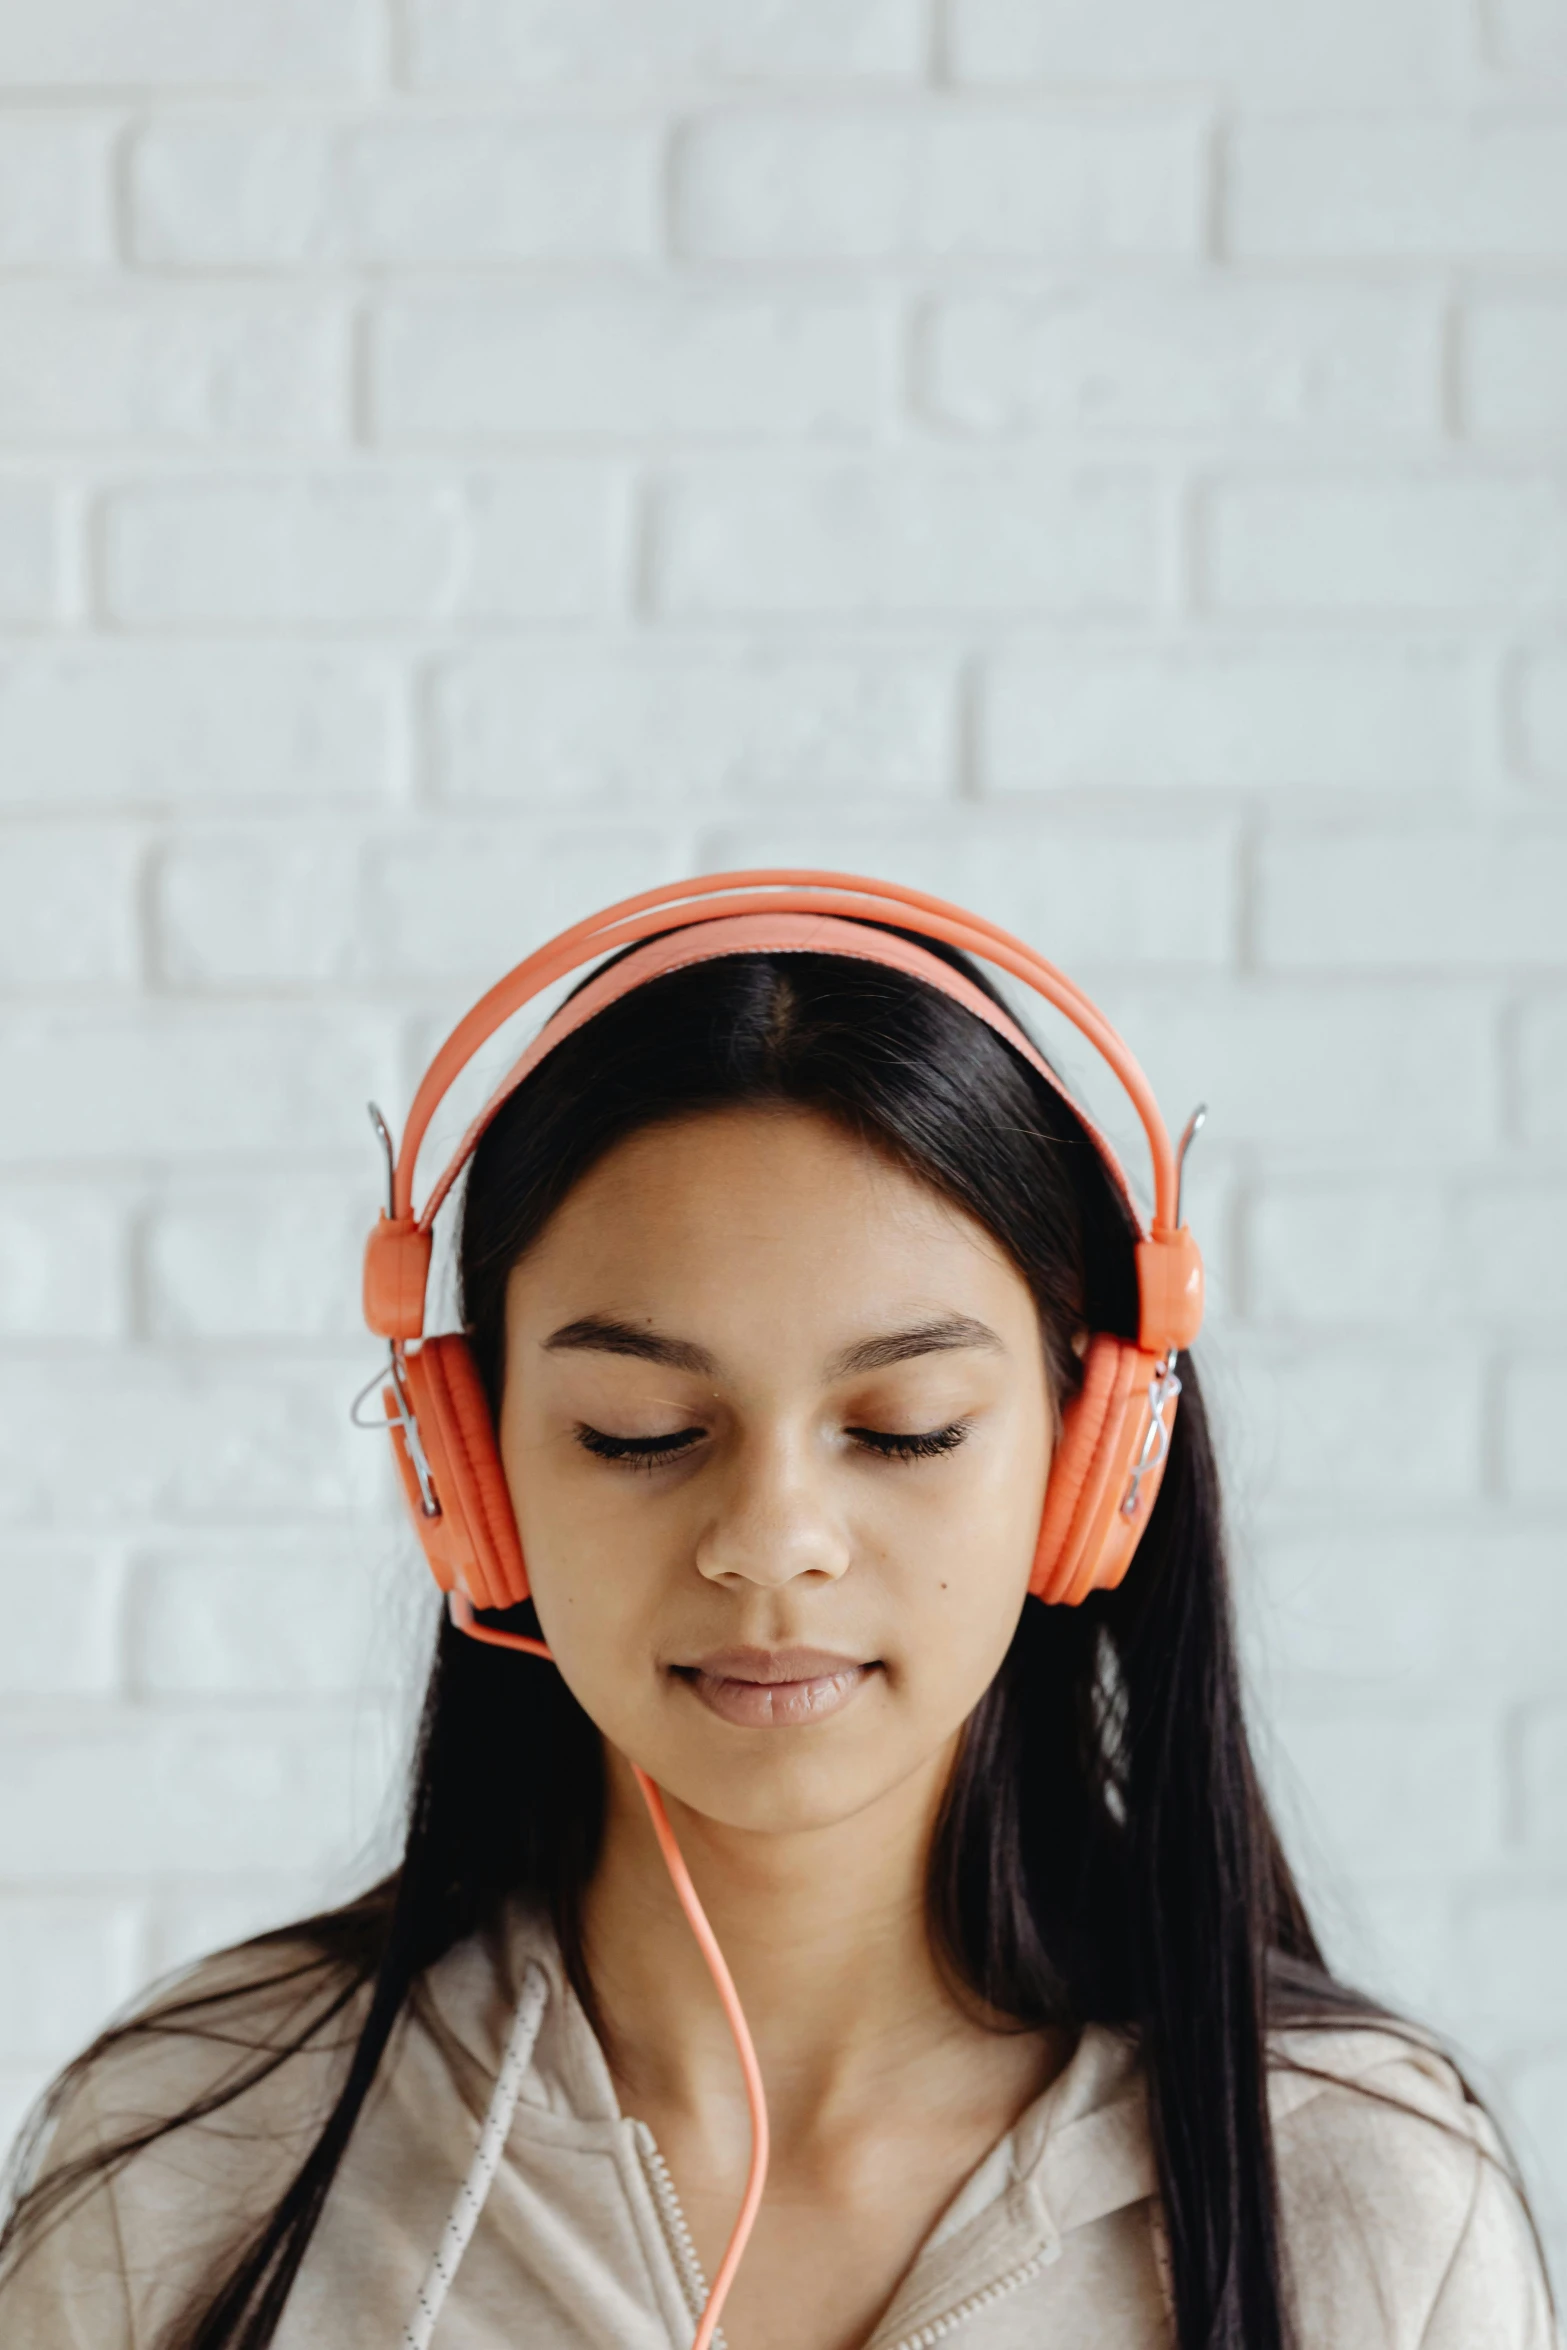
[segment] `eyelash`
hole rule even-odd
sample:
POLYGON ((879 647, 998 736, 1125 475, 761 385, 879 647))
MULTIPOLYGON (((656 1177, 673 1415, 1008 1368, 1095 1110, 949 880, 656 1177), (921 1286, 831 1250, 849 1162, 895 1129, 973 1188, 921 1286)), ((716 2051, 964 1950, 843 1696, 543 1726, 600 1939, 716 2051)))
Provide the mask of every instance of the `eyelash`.
POLYGON ((962 1443, 968 1434, 968 1423, 960 1421, 934 1430, 905 1435, 855 1427, 845 1431, 881 1457, 895 1459, 929 1459, 948 1453, 962 1443))
MULTIPOLYGON (((617 1437, 580 1422, 576 1430, 577 1441, 593 1456, 622 1467, 649 1472, 668 1461, 681 1458, 706 1431, 696 1428, 678 1431, 668 1436, 642 1439, 617 1437)), ((929 1459, 947 1454, 964 1441, 968 1433, 968 1423, 960 1421, 934 1430, 904 1435, 855 1426, 845 1432, 877 1457, 895 1460, 929 1459)))
POLYGON ((577 1441, 594 1457, 635 1470, 651 1471, 667 1460, 681 1457, 705 1431, 693 1428, 675 1432, 669 1436, 643 1439, 619 1438, 580 1422, 576 1430, 577 1441))

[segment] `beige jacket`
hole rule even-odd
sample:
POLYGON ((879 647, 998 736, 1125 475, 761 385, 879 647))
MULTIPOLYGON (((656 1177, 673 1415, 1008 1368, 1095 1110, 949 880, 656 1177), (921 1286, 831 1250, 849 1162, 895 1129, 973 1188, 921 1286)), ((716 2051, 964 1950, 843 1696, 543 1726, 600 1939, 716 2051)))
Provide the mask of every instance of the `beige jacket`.
MULTIPOLYGON (((431 2014, 403 2028, 348 2150, 277 2337, 278 2350, 404 2350, 422 2286, 473 2156, 523 1983, 532 1980, 531 2042, 494 2179, 433 2330, 434 2350, 677 2350, 690 2343, 704 2287, 673 2187, 646 2125, 621 2113, 604 2058, 543 1929, 520 1926, 504 1964, 470 1944, 433 1970, 431 2014)), ((1555 2341, 1532 2240, 1483 2122, 1440 2057, 1389 2032, 1348 2031, 1294 2036, 1273 2083, 1284 2212, 1305 2350, 1546 2350, 1555 2341)), ((1090 2027, 1065 2070, 970 2176, 914 2260, 867 2350, 1144 2350, 1171 2340, 1154 2220, 1153 2171, 1137 2060, 1120 2035, 1090 2027)), ((2 2350, 150 2350, 214 2252, 247 2230, 308 2147, 339 2058, 302 2056, 228 2110, 138 2159, 55 2231, 0 2294, 2 2350)), ((234 2059, 206 2042, 161 2042, 115 2059, 73 2103, 55 2145, 63 2153, 145 2114, 175 2110, 234 2059)), ((232 1959, 201 1970, 216 1982, 232 1959)))

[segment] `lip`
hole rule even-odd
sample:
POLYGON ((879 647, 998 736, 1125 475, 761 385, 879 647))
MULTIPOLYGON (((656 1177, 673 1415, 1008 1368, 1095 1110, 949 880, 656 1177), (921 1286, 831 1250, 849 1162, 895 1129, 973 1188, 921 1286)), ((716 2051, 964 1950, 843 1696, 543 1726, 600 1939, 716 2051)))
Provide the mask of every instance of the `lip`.
POLYGON ((689 1664, 673 1667, 676 1677, 712 1712, 734 1725, 748 1727, 787 1727, 819 1722, 842 1710, 880 1669, 879 1665, 835 1652, 803 1647, 773 1650, 737 1648, 712 1652, 689 1664))

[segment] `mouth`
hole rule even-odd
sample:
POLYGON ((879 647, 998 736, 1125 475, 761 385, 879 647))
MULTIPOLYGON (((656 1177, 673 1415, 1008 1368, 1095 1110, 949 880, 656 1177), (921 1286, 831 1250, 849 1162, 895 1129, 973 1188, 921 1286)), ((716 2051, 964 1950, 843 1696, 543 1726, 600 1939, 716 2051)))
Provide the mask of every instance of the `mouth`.
POLYGON ((714 1652, 690 1664, 671 1667, 674 1674, 709 1710, 730 1723, 747 1727, 788 1727, 818 1722, 842 1710, 882 1668, 878 1660, 866 1662, 832 1652, 803 1648, 772 1650, 741 1648, 714 1652))

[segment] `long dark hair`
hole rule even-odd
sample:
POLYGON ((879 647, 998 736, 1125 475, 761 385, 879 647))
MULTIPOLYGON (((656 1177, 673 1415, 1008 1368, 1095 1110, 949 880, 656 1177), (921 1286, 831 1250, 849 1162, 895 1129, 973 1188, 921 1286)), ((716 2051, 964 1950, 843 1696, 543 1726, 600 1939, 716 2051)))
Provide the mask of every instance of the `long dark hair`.
MULTIPOLYGON (((1145 2072, 1180 2350, 1283 2350, 1291 2336, 1266 2089, 1269 2031, 1284 2023, 1370 2013, 1329 1975, 1259 1787, 1244 1723, 1214 1463, 1198 1377, 1188 1357, 1167 1474, 1124 1586, 1071 1610, 1026 1603, 1004 1664, 970 1720, 930 1854, 929 1917, 933 1943, 959 1984, 1017 2027, 1101 2022, 1135 2035, 1145 2072)), ((498 1115, 467 1175, 459 1253, 462 1311, 493 1406, 500 1400, 506 1276, 572 1186, 616 1142, 650 1125, 736 1104, 798 1104, 830 1118, 967 1210, 996 1236, 1032 1287, 1057 1387, 1071 1390, 1073 1330, 1135 1331, 1134 1237, 1126 1211, 1079 1119, 1018 1055, 942 993, 881 965, 805 954, 734 956, 635 989, 556 1048, 498 1115)), ((258 1939, 244 1991, 199 1983, 105 2034, 57 2083, 51 2108, 117 2042, 158 2032, 228 2034, 257 1988, 286 1996, 288 2025, 267 2032, 204 2102, 46 2175, 16 2205, 5 2239, 18 2255, 96 2179, 335 2034, 348 2052, 338 2095, 286 2192, 159 2350, 262 2350, 270 2342, 370 2085, 427 1968, 461 1939, 496 1927, 519 1896, 551 1914, 575 1988, 594 2012, 580 1929, 581 1902, 601 1844, 605 1785, 599 1734, 553 1671, 466 1640, 442 1622, 424 1708, 400 1868, 356 1904, 258 1939)), ((531 1606, 498 1621, 533 1630, 531 1606)))

